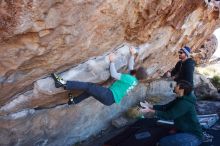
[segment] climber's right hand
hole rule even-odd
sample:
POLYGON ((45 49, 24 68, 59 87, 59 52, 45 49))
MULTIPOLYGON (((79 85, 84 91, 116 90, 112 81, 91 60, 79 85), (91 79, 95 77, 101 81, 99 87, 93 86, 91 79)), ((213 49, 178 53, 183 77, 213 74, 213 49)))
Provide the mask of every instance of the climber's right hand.
POLYGON ((110 62, 114 62, 116 57, 114 53, 111 53, 109 56, 109 60, 110 62))

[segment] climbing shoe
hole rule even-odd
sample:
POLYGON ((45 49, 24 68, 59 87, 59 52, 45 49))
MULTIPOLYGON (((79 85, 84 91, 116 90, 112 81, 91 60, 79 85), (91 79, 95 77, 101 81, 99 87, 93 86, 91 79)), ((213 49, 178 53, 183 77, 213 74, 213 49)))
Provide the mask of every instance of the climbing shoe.
POLYGON ((60 77, 54 73, 52 73, 51 76, 53 79, 55 83, 55 87, 57 88, 61 87, 65 87, 65 81, 60 77))
POLYGON ((70 94, 69 92, 68 97, 69 97, 68 104, 69 105, 74 104, 74 99, 73 101, 74 97, 71 92, 70 94))

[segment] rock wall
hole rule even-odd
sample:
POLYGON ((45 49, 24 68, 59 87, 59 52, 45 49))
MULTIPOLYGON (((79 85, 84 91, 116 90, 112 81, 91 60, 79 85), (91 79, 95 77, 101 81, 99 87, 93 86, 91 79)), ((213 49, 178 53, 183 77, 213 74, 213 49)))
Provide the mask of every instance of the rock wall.
POLYGON ((218 47, 218 41, 215 35, 211 35, 209 39, 208 37, 207 41, 206 39, 202 45, 200 45, 202 46, 195 49, 193 55, 192 53, 193 58, 196 62, 196 64, 205 64, 209 63, 209 61, 212 56, 215 52, 218 47))
POLYGON ((200 46, 208 38, 215 28, 218 18, 218 12, 209 12, 203 0, 192 1, 190 0, 163 0, 165 1, 151 0, 147 1, 141 0, 132 1, 128 0, 118 1, 120 0, 87 0, 83 1, 75 0, 3 0, 0 4, 0 102, 0 145, 68 145, 84 139, 99 131, 103 128, 107 127, 110 119, 118 114, 146 95, 143 88, 139 87, 134 92, 134 98, 130 95, 124 99, 120 106, 116 105, 108 107, 102 105, 92 98, 85 101, 76 106, 67 107, 67 93, 59 89, 55 89, 52 80, 48 77, 51 72, 57 72, 66 79, 74 79, 82 81, 88 81, 108 85, 110 82, 105 82, 109 77, 109 68, 108 53, 114 51, 117 55, 116 67, 125 72, 129 53, 128 49, 131 45, 140 47, 138 58, 139 65, 146 67, 150 78, 155 79, 159 77, 174 65, 177 60, 177 50, 184 45, 188 45, 194 50, 200 46), (140 90, 143 94, 140 97, 140 90))

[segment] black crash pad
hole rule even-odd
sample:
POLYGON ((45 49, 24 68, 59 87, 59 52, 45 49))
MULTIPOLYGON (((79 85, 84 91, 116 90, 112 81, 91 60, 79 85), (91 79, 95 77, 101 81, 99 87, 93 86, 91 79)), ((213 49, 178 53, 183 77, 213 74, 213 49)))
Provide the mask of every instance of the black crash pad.
MULTIPOLYGON (((157 120, 158 119, 149 119, 145 118, 147 119, 141 119, 136 122, 132 125, 125 129, 123 132, 109 140, 104 143, 104 146, 155 146, 159 139, 165 136, 170 134, 170 132, 173 127, 169 125, 158 125, 157 120)), ((205 129, 206 132, 214 137, 211 141, 202 143, 201 146, 220 146, 220 120, 212 127, 218 127, 216 128, 205 129)))

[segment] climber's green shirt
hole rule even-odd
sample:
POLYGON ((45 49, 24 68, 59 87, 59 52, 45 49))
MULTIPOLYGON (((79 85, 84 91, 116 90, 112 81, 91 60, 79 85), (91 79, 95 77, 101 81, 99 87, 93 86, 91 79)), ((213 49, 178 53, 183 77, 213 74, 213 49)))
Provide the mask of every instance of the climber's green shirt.
POLYGON ((110 86, 110 90, 112 91, 114 98, 115 102, 118 103, 119 103, 126 94, 137 85, 138 81, 137 80, 134 76, 127 74, 121 74, 120 80, 118 80, 110 86))

